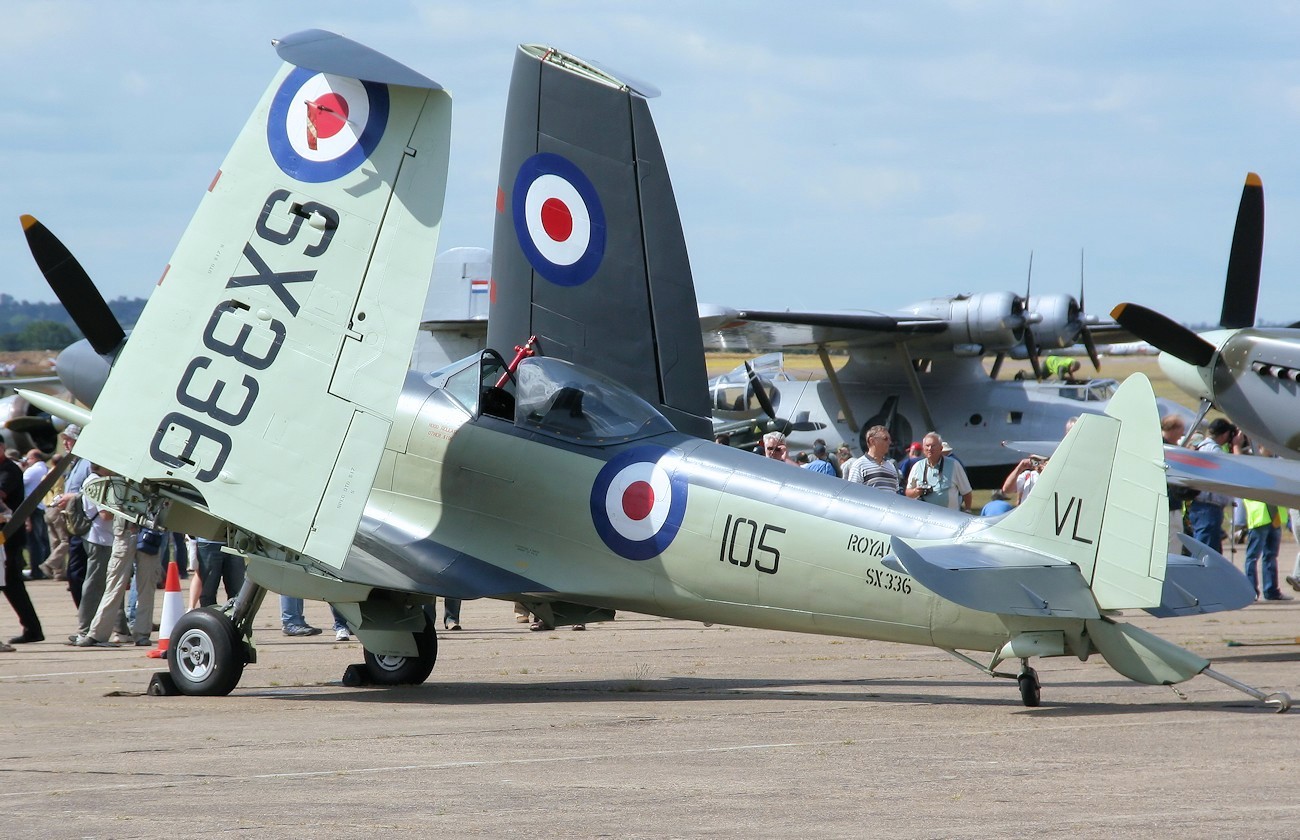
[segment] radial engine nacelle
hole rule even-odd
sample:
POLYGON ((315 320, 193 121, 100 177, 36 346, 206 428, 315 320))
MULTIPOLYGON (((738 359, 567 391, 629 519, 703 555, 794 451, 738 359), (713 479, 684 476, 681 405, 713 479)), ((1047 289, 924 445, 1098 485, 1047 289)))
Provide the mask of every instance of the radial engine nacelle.
POLYGON ((951 339, 954 346, 975 345, 983 352, 1006 351, 1022 343, 1026 321, 1023 298, 1011 292, 998 292, 958 295, 927 300, 902 308, 904 312, 919 317, 932 318, 947 321, 949 325, 945 337, 951 339))

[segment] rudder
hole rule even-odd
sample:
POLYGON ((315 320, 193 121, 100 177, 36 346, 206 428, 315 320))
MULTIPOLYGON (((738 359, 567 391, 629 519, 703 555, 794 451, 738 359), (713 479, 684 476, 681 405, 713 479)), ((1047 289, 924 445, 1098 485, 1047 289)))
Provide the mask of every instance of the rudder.
POLYGON ((1166 560, 1168 510, 1163 450, 1154 393, 1145 375, 1132 374, 1108 403, 1105 415, 1083 414, 1050 460, 1029 496, 991 530, 1016 544, 1059 557, 1078 566, 1101 610, 1158 607, 1161 603, 1166 560))

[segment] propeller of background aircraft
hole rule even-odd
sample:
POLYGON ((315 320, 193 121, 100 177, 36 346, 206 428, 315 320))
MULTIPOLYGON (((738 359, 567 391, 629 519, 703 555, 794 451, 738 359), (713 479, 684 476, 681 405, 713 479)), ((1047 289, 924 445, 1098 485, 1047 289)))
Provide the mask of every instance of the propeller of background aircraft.
POLYGON ((1081 249, 1080 260, 1080 294, 1078 300, 1078 339, 1085 347, 1096 371, 1100 372, 1101 368, 1100 359, 1096 344, 1088 324, 1087 319, 1084 294, 1084 255, 1081 249))
MULTIPOLYGON (((1026 282, 1026 293, 1023 299, 1026 326, 1023 331, 1023 340, 1028 359, 1036 379, 1043 379, 1043 374, 1039 359, 1039 353, 1030 318, 1032 313, 1030 292, 1031 288, 1033 255, 1031 250, 1029 261, 1029 265, 1026 282)), ((996 376, 996 368, 1001 366, 995 363, 995 370, 993 375, 996 376)))
POLYGON ((1293 328, 1254 328, 1260 276, 1264 229, 1264 208, 1262 184, 1258 175, 1249 172, 1244 185, 1232 241, 1219 329, 1199 334, 1157 312, 1131 303, 1122 303, 1111 312, 1120 324, 1162 351, 1159 365, 1179 388, 1202 401, 1197 423, 1214 406, 1234 420, 1251 439, 1278 454, 1300 458, 1300 413, 1297 401, 1297 383, 1300 379, 1300 330, 1293 328))
MULTIPOLYGON (((1255 321, 1264 233, 1264 202, 1261 178, 1255 173, 1248 173, 1242 192, 1231 247, 1219 325, 1221 329, 1230 330, 1252 327, 1255 321)), ((1195 367, 1204 367, 1210 364, 1217 347, 1190 329, 1153 310, 1132 303, 1121 303, 1112 312, 1112 317, 1132 333, 1161 350, 1195 367)))
POLYGON ((106 380, 111 364, 110 360, 126 339, 126 333, 87 273, 65 245, 34 216, 23 214, 21 221, 30 250, 37 265, 50 287, 85 338, 64 349, 57 358, 57 372, 64 385, 75 398, 86 405, 93 405, 106 380))
POLYGON ((107 355, 115 351, 125 338, 125 333, 88 274, 63 243, 32 215, 22 215, 21 220, 30 250, 45 279, 77 326, 97 353, 107 355))

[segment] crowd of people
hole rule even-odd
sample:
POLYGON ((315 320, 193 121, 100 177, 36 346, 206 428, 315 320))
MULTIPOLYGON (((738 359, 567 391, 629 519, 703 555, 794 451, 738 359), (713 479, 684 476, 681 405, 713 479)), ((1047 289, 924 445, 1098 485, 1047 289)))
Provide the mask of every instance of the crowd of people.
MULTIPOLYGON (((893 441, 887 428, 878 424, 864 432, 865 454, 855 458, 848 444, 841 444, 831 454, 824 439, 815 440, 812 451, 790 456, 788 439, 780 431, 765 434, 755 452, 766 457, 947 508, 972 513, 972 488, 962 465, 938 433, 931 432, 909 446, 897 461, 888 457, 893 441)), ((1237 543, 1245 542, 1244 572, 1260 598, 1267 601, 1293 600, 1280 589, 1280 581, 1300 593, 1300 551, 1291 574, 1279 578, 1278 563, 1282 529, 1288 527, 1300 544, 1300 516, 1297 511, 1251 499, 1238 499, 1208 491, 1197 491, 1169 484, 1169 553, 1186 552, 1177 535, 1186 534, 1222 554, 1227 522, 1237 543)), ((979 512, 983 516, 1003 515, 1027 499, 1050 458, 1043 456, 1021 458, 979 512)), ((1250 443, 1233 423, 1220 417, 1209 424, 1203 437, 1192 440, 1196 450, 1251 454, 1250 443)), ((1184 444, 1185 422, 1176 414, 1161 419, 1163 442, 1170 445, 1184 444)), ((1067 380, 1075 367, 1052 372, 1067 380)), ((1077 418, 1070 418, 1064 430, 1067 434, 1077 418)), ((716 442, 730 444, 723 435, 716 442)), ((1254 452, 1268 458, 1267 450, 1254 452)))

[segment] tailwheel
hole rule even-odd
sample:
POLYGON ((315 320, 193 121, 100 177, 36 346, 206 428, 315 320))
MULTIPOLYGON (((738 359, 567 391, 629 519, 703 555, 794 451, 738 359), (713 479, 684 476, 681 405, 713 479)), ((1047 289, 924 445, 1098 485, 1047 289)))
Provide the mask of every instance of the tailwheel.
POLYGON ((1023 705, 1027 707, 1038 707, 1040 703, 1040 684, 1036 670, 1026 664, 1022 664, 1022 669, 1017 677, 1017 681, 1023 705))
POLYGON ((180 618, 173 629, 168 655, 169 674, 174 685, 182 694, 194 696, 223 696, 229 694, 239 682, 245 665, 244 653, 233 622, 223 613, 204 608, 190 611, 180 618))
POLYGON ((417 648, 417 655, 413 657, 382 655, 378 655, 366 650, 364 654, 366 675, 370 684, 382 686, 414 685, 423 683, 432 672, 437 658, 437 640, 433 622, 426 612, 426 621, 424 629, 418 633, 414 634, 417 648))

